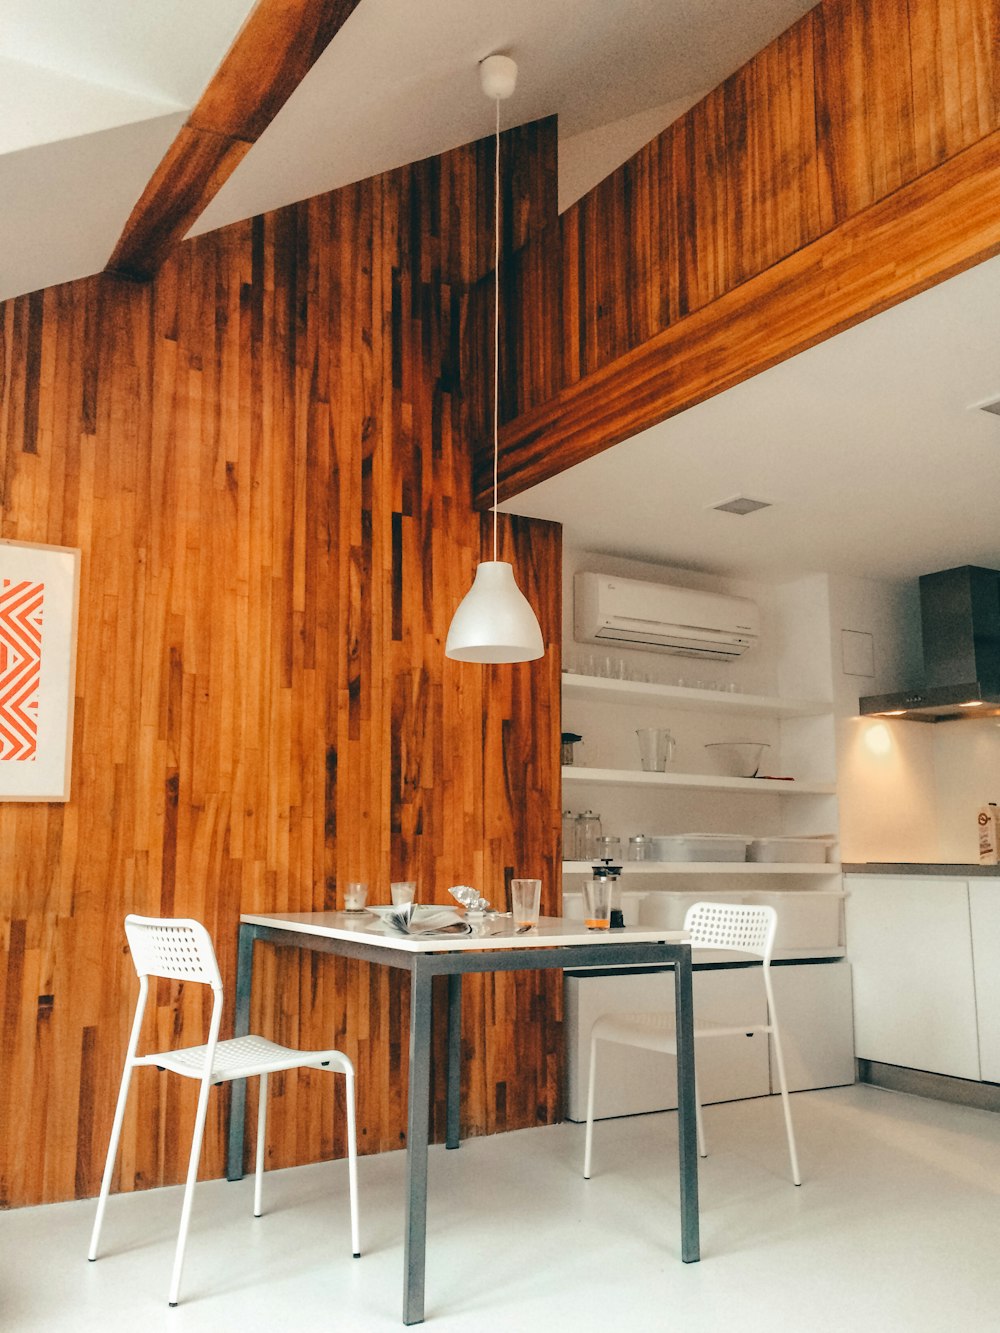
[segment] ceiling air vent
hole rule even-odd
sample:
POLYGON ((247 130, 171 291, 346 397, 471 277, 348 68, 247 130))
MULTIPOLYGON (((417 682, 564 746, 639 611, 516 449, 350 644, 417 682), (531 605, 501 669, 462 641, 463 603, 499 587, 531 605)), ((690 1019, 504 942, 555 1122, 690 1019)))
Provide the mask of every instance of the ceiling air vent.
POLYGON ((743 496, 737 496, 726 501, 709 507, 719 511, 741 515, 746 515, 771 506, 771 502, 758 500, 743 496))

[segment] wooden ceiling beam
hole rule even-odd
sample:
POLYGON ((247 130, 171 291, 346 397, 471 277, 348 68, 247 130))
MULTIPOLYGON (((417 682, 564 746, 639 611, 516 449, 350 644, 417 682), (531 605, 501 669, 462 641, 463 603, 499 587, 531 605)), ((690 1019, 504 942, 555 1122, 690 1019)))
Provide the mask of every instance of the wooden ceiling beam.
POLYGON ((358 5, 359 0, 258 0, 216 73, 151 178, 133 210, 105 270, 137 280, 146 280, 154 275, 173 246, 180 241, 283 106, 358 5))

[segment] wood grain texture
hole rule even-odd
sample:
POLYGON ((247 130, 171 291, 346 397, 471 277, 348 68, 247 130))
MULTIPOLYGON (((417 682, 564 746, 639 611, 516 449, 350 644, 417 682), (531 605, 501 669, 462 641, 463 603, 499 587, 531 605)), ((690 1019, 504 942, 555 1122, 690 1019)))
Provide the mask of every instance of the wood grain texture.
MULTIPOLYGON (((543 877, 548 911, 557 907, 560 538, 553 525, 503 519, 501 540, 538 612, 550 652, 536 664, 489 669, 445 660, 446 628, 489 538, 487 520, 472 510, 469 419, 483 367, 463 362, 481 341, 468 335, 489 226, 492 156, 482 143, 182 244, 148 286, 100 275, 0 305, 0 493, 3 537, 80 546, 83 552, 72 792, 68 805, 0 805, 0 1205, 22 1205, 96 1193, 136 987, 121 928, 125 912, 195 915, 214 933, 231 1006, 238 913, 334 907, 348 879, 368 880, 374 901, 386 901, 391 878, 415 878, 425 899, 467 882, 500 901, 512 870, 543 877)), ((361 1151, 399 1147, 405 1133, 406 982, 359 964, 258 948, 253 1024, 280 1042, 341 1045, 358 1066, 361 1151)), ((561 979, 527 973, 466 981, 463 1132, 473 1134, 550 1121, 559 1115, 561 979)), ((193 1100, 181 1081, 143 1071, 126 1124, 116 1186, 127 1190, 181 1180, 193 1100)), ((335 1081, 306 1074, 273 1079, 270 1166, 344 1153, 335 1081)), ((164 982, 151 1001, 150 1030, 165 1042, 203 1039, 204 1004, 164 982)), ((545 190, 552 143, 522 133, 518 189, 545 190)), ((202 1174, 222 1174, 224 1090, 211 1108, 202 1174)))
POLYGON ((179 242, 280 110, 355 9, 359 0, 257 0, 226 56, 141 195, 107 265, 108 271, 138 280, 146 280, 156 272, 173 246, 179 242))
MULTIPOLYGON (((1000 230, 995 206, 1000 118, 1000 0, 824 0, 530 242, 509 273, 505 303, 517 321, 504 374, 501 495, 506 498, 995 252, 1000 230)), ((488 504, 491 460, 483 447, 476 459, 476 503, 488 504)))

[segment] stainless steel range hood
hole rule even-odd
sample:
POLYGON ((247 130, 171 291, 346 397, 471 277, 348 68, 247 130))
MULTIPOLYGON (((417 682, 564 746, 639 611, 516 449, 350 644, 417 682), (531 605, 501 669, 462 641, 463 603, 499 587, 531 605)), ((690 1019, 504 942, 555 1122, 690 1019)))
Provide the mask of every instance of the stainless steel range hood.
POLYGON ((923 576, 919 580, 922 636, 925 676, 925 686, 882 695, 862 697, 859 702, 861 715, 897 717, 906 720, 935 723, 943 721, 1000 716, 1000 571, 972 566, 966 566, 923 576))

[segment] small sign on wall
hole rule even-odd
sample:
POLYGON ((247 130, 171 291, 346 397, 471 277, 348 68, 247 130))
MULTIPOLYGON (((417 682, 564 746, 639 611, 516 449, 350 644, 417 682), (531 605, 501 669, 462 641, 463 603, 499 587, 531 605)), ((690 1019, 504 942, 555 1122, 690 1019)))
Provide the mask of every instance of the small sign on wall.
POLYGON ((875 677, 873 637, 872 633, 842 629, 842 667, 845 674, 858 676, 875 677))
POLYGON ((69 799, 80 553, 77 549, 0 540, 0 801, 65 801, 69 799))

